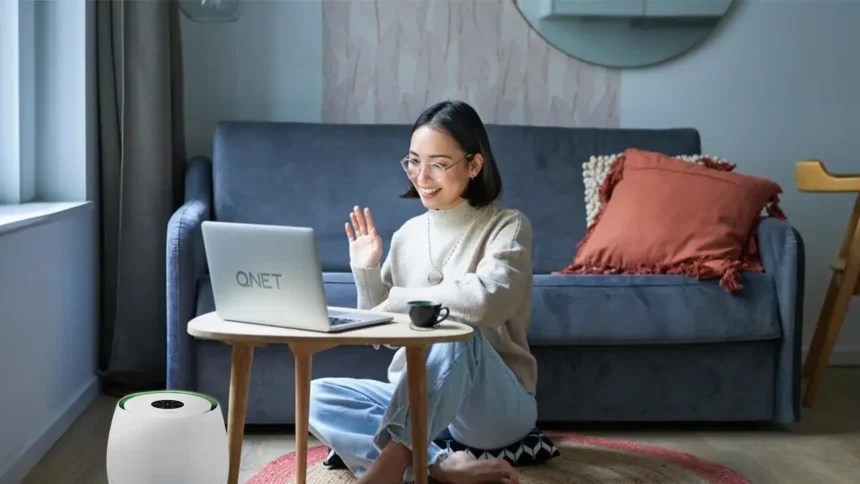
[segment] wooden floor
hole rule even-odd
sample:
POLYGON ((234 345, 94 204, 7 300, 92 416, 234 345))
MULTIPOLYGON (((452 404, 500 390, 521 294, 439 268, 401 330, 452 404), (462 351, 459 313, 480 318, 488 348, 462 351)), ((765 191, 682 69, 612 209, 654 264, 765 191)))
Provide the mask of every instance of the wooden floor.
MULTIPOLYGON (((754 483, 805 484, 860 483, 860 368, 832 368, 828 372, 820 394, 820 402, 814 410, 806 411, 801 423, 785 428, 718 427, 714 428, 678 428, 673 426, 647 427, 633 425, 592 427, 570 429, 581 433, 634 440, 690 453, 728 466, 744 474, 754 483)), ((95 402, 25 480, 23 484, 107 484, 105 468, 105 450, 110 421, 116 400, 105 396, 95 402)), ((271 460, 294 449, 294 438, 289 432, 275 433, 268 431, 248 434, 243 449, 241 482, 245 482, 271 460)))

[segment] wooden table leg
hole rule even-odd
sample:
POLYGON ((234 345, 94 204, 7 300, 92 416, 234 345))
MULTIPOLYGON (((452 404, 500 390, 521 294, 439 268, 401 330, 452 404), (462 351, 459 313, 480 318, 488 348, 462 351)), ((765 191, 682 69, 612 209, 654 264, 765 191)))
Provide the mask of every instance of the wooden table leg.
POLYGON ((407 347, 406 351, 407 361, 407 380, 409 392, 409 403, 411 434, 411 438, 413 449, 413 468, 415 484, 427 484, 428 480, 427 461, 427 447, 428 443, 427 430, 427 394, 426 371, 426 347, 407 347))
POLYGON ((294 356, 295 374, 295 422, 296 444, 296 471, 295 484, 306 484, 307 460, 308 429, 310 402, 310 388, 312 361, 312 355, 319 351, 329 348, 329 345, 320 345, 293 343, 289 345, 294 356))
POLYGON ((245 344, 234 344, 232 350, 232 360, 229 396, 228 421, 229 467, 228 484, 238 484, 238 480, 242 453, 244 430, 249 392, 251 371, 253 356, 253 346, 245 344))

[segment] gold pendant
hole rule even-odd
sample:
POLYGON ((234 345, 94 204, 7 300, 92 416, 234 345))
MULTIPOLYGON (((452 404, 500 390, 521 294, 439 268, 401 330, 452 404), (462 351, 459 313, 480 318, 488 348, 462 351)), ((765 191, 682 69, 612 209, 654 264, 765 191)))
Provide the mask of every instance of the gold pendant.
POLYGON ((440 284, 443 281, 444 277, 441 271, 437 270, 434 269, 434 270, 430 272, 428 276, 428 280, 431 284, 436 285, 440 284))

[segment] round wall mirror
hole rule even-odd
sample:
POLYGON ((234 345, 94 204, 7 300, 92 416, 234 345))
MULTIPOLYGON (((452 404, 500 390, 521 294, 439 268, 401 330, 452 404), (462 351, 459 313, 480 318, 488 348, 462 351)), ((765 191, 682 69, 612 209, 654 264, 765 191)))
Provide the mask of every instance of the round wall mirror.
POLYGON ((550 44, 569 55, 589 63, 610 67, 641 67, 663 62, 685 53, 706 39, 728 13, 734 0, 512 0, 531 27, 550 44))

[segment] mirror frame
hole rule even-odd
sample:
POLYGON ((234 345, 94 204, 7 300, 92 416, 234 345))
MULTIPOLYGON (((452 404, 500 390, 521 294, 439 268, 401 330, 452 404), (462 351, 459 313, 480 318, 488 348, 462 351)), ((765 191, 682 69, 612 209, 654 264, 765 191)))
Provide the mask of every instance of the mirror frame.
MULTIPOLYGON (((630 29, 626 14, 622 13, 624 9, 635 10, 643 8, 648 1, 665 2, 664 9, 673 3, 708 0, 586 0, 590 8, 605 9, 607 19, 614 17, 626 19, 614 23, 610 20, 594 20, 577 12, 562 12, 559 16, 581 17, 580 22, 593 25, 598 28, 573 32, 558 29, 555 33, 547 32, 547 28, 532 20, 540 15, 551 16, 551 13, 539 13, 537 9, 544 8, 540 3, 551 3, 559 0, 510 0, 530 29, 550 46, 566 55, 591 65, 607 68, 631 69, 655 66, 675 60, 694 51, 719 31, 741 2, 737 0, 713 0, 713 4, 728 3, 721 15, 705 25, 706 30, 677 30, 679 36, 667 39, 665 30, 651 30, 651 44, 655 47, 642 51, 641 46, 643 33, 648 29, 635 30, 637 26, 655 22, 650 20, 635 21, 634 30, 630 29), (602 55, 590 46, 600 45, 600 37, 605 34, 601 31, 597 22, 615 27, 614 31, 628 36, 617 41, 613 60, 600 59, 602 55), (579 49, 573 48, 567 49, 562 46, 565 39, 581 45, 579 49), (640 44, 640 50, 627 49, 628 44, 640 44), (610 2, 615 3, 612 7, 603 5, 610 2), (684 47, 676 47, 680 41, 684 47)), ((553 26, 553 20, 541 20, 545 25, 553 26)), ((671 29, 671 21, 665 21, 661 23, 671 29)), ((618 37, 610 33, 610 37, 618 37)), ((570 5, 565 8, 575 7, 570 5)))

